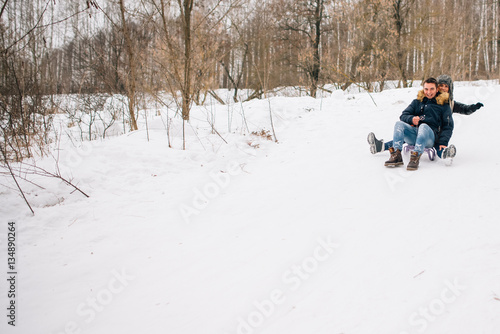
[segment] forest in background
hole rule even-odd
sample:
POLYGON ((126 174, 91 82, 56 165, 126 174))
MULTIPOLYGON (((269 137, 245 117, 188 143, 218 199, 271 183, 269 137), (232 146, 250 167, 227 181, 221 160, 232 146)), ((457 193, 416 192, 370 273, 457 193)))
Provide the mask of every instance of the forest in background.
MULTIPOLYGON (((201 103, 209 95, 223 103, 215 90, 226 88, 234 91, 234 101, 238 103, 238 90, 245 89, 250 91, 248 99, 261 98, 269 91, 278 87, 295 87, 314 97, 328 83, 345 90, 353 83, 368 91, 382 91, 386 82, 396 80, 401 88, 432 75, 449 74, 456 80, 499 79, 500 74, 499 59, 500 0, 261 0, 79 0, 69 1, 47 0, 3 0, 0 6, 0 115, 2 160, 19 160, 29 155, 32 144, 45 142, 52 125, 50 115, 59 111, 54 96, 61 94, 100 95, 121 94, 127 97, 128 123, 131 131, 136 130, 139 104, 145 95, 165 104, 161 93, 170 92, 183 120, 188 122, 191 105, 201 103)), ((89 110, 97 109, 100 101, 87 101, 89 110)))

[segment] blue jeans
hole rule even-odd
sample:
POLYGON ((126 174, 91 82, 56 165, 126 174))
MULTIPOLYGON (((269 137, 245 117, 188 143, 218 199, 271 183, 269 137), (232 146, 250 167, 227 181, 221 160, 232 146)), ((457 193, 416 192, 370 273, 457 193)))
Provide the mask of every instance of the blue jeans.
POLYGON ((384 151, 389 150, 390 147, 393 147, 393 141, 391 140, 392 141, 384 142, 384 151))
POLYGON ((442 154, 444 150, 445 149, 441 149, 441 150, 436 149, 437 156, 440 158, 442 158, 442 154))
POLYGON ((422 124, 418 127, 414 127, 402 121, 397 121, 394 128, 393 143, 393 147, 396 149, 402 150, 404 142, 405 143, 416 146, 414 150, 420 154, 423 153, 425 148, 430 148, 434 146, 435 136, 433 130, 426 124, 422 124))

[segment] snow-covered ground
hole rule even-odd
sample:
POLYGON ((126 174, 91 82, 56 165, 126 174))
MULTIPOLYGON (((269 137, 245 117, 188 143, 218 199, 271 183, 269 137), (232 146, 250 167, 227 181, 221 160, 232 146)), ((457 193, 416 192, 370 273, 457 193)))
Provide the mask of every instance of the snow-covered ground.
MULTIPOLYGON (((470 116, 455 115, 455 131, 451 142, 458 147, 453 164, 422 158, 418 172, 383 167, 388 153, 371 155, 365 138, 370 130, 386 140, 391 138, 393 125, 404 108, 414 99, 419 88, 393 89, 371 94, 336 91, 326 98, 278 97, 225 106, 213 104, 193 109, 186 150, 181 150, 181 127, 175 120, 170 124, 172 149, 168 147, 165 109, 161 117, 150 109, 147 132, 143 116, 139 131, 73 146, 62 139, 59 149, 60 170, 91 197, 87 198, 55 179, 31 178, 46 189, 22 182, 35 213, 33 217, 17 191, 0 186, 0 268, 4 268, 0 285, 1 333, 90 333, 261 334, 498 333, 500 329, 500 162, 496 130, 500 121, 500 86, 493 82, 465 82, 456 84, 455 98, 463 103, 483 102, 486 106, 470 116), (16 222, 16 327, 8 326, 7 235, 9 222, 16 222), (274 124, 278 143, 251 133, 263 131, 271 136, 270 113, 274 124)), ((36 164, 54 170, 54 160, 47 157, 36 164)), ((13 189, 14 183, 5 176, 0 183, 13 189)))

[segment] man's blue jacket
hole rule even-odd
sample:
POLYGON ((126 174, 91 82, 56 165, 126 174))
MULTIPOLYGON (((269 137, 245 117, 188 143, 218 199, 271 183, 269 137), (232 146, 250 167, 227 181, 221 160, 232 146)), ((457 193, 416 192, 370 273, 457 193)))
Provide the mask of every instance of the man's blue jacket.
POLYGON ((413 126, 412 120, 414 116, 419 116, 421 119, 419 124, 425 123, 432 129, 435 135, 435 146, 438 147, 441 145, 448 146, 448 143, 452 135, 454 126, 451 109, 448 103, 449 95, 448 93, 438 93, 433 99, 428 99, 425 95, 423 90, 419 91, 417 99, 413 100, 411 104, 405 109, 400 117, 400 120, 413 126))

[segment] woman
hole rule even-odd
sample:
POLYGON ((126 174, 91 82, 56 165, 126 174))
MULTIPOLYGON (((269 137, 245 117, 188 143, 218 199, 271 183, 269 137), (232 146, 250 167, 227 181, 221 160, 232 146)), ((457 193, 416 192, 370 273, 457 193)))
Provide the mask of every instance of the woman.
POLYGON ((470 105, 466 105, 462 103, 454 101, 453 94, 453 82, 450 76, 446 75, 442 75, 437 78, 438 82, 438 88, 440 92, 444 92, 449 93, 450 107, 453 113, 457 113, 467 115, 469 115, 473 113, 484 105, 479 102, 475 104, 470 105))

